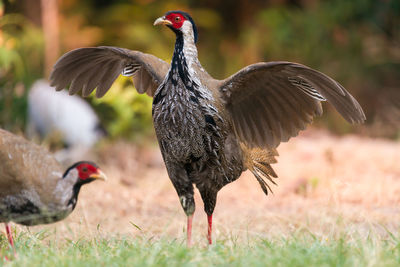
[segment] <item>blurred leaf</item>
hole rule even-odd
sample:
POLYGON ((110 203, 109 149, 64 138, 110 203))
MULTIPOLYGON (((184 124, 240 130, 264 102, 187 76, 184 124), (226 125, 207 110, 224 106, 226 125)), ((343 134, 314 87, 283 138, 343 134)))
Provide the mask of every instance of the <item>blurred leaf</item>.
POLYGON ((130 220, 130 224, 139 230, 142 231, 142 229, 137 225, 131 221, 130 220))

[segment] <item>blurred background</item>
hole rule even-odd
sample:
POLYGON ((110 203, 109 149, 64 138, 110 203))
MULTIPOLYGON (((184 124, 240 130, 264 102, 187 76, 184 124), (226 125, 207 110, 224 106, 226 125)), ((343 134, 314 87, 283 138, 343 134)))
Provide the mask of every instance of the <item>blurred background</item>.
MULTIPOLYGON (((322 127, 339 134, 354 132, 365 135, 396 139, 400 137, 400 0, 356 0, 352 1, 342 0, 321 1, 317 0, 221 0, 189 0, 169 1, 147 0, 119 0, 115 1, 97 0, 1 0, 0 5, 0 127, 16 132, 26 132, 28 120, 28 92, 36 80, 48 78, 52 66, 62 54, 72 49, 84 46, 111 45, 124 47, 153 54, 170 62, 175 39, 172 33, 166 29, 152 27, 153 21, 168 10, 179 9, 187 11, 193 16, 199 29, 198 47, 200 60, 209 73, 218 78, 227 77, 246 65, 261 61, 285 60, 298 62, 324 72, 338 81, 353 94, 363 107, 367 117, 366 125, 351 126, 326 104, 325 114, 314 123, 314 127, 322 127)), ((85 99, 95 110, 110 139, 121 138, 138 141, 153 135, 151 116, 151 97, 136 94, 129 79, 120 77, 104 98, 98 99, 91 97, 85 99)))
MULTIPOLYGON (((101 99, 72 97, 48 87, 46 80, 53 65, 62 54, 78 47, 104 45, 118 46, 153 54, 167 61, 172 57, 175 38, 170 30, 153 26, 154 20, 169 10, 185 10, 192 15, 199 29, 198 51, 201 63, 215 78, 225 78, 247 65, 261 61, 285 60, 302 63, 327 74, 342 84, 359 101, 368 118, 364 125, 350 125, 328 105, 324 104, 324 115, 316 120, 309 129, 279 147, 279 163, 273 166, 279 176, 273 195, 266 197, 251 174, 245 173, 242 178, 221 190, 216 211, 216 238, 223 238, 232 234, 245 239, 250 236, 271 236, 304 228, 318 234, 339 233, 342 226, 353 231, 368 231, 376 226, 376 232, 382 233, 381 225, 397 234, 400 227, 400 167, 399 162, 400 154, 400 0, 219 0, 183 0, 173 1, 145 0, 0 0, 0 126, 15 133, 29 135, 34 127, 40 136, 55 125, 70 138, 53 134, 43 143, 54 151, 67 146, 91 147, 96 140, 107 137, 94 148, 93 159, 79 152, 75 153, 81 159, 91 159, 98 163, 111 179, 106 183, 85 188, 80 196, 80 202, 74 214, 56 225, 60 232, 71 234, 71 228, 86 234, 97 233, 99 224, 108 233, 120 232, 137 233, 131 222, 141 227, 140 233, 157 236, 165 234, 184 239, 184 216, 174 189, 168 178, 154 135, 151 116, 151 97, 136 93, 129 78, 119 77, 111 90, 101 99)), ((196 201, 199 219, 195 232, 197 240, 204 241, 205 216, 202 212, 202 202, 196 192, 196 201)))

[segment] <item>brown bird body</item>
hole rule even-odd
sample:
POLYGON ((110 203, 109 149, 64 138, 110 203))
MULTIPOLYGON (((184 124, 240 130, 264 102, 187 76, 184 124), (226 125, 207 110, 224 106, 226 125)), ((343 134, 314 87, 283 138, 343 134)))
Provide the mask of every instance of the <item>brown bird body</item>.
POLYGON ((297 63, 285 62, 270 62, 253 64, 224 80, 216 80, 207 73, 198 61, 196 44, 197 30, 191 17, 186 13, 179 11, 172 11, 155 21, 155 25, 164 24, 176 33, 175 49, 171 65, 150 55, 115 47, 82 48, 71 51, 60 58, 55 65, 51 76, 52 84, 59 90, 71 83, 69 90, 72 94, 82 89, 84 95, 88 95, 97 87, 96 96, 100 97, 104 95, 118 75, 132 76, 136 89, 141 93, 145 92, 154 97, 152 113, 156 134, 169 176, 178 194, 182 206, 188 217, 188 245, 190 241, 192 216, 195 210, 193 183, 198 188, 203 200, 209 223, 208 238, 211 244, 212 213, 215 207, 218 191, 225 185, 237 179, 244 170, 249 169, 255 176, 266 194, 270 188, 265 179, 273 183, 272 178, 277 177, 270 164, 275 163, 276 147, 305 128, 315 116, 323 114, 320 101, 329 101, 350 123, 365 121, 365 115, 356 100, 338 83, 324 74, 297 63))
MULTIPOLYGON (((6 223, 7 231, 9 235, 9 227, 7 223, 11 221, 25 225, 33 225, 49 223, 61 220, 70 214, 75 207, 80 188, 84 184, 88 183, 98 178, 104 179, 105 177, 95 164, 90 162, 77 162, 65 171, 62 167, 47 150, 22 138, 4 130, 0 129, 0 222, 6 223)), ((11 236, 9 236, 10 242, 12 242, 11 236)))
POLYGON ((19 223, 29 225, 31 215, 29 210, 25 210, 27 217, 22 219, 20 214, 14 214, 8 211, 9 210, 29 205, 29 203, 36 208, 44 208, 48 206, 50 213, 52 209, 59 210, 59 206, 63 206, 58 195, 53 195, 55 189, 63 173, 62 169, 58 162, 44 149, 29 142, 22 138, 0 129, 0 171, 1 175, 0 184, 0 221, 5 222, 14 220, 19 223), (27 167, 31 166, 36 168, 27 167))

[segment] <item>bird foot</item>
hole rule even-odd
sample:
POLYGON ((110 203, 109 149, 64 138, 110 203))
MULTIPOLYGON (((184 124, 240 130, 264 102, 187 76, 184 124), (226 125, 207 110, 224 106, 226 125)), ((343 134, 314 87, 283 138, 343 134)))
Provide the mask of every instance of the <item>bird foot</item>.
POLYGON ((207 237, 209 245, 212 245, 212 214, 207 216, 208 224, 208 228, 207 237))
MULTIPOLYGON (((10 225, 7 223, 5 223, 6 231, 6 235, 9 242, 9 246, 12 248, 14 257, 12 258, 18 258, 18 254, 16 252, 14 244, 14 240, 12 236, 12 231, 10 225)), ((4 260, 9 261, 11 260, 6 256, 4 256, 4 260)))
POLYGON ((191 240, 192 226, 193 214, 188 216, 187 217, 187 247, 190 248, 192 244, 191 245, 191 240))
POLYGON ((13 256, 9 257, 11 256, 8 257, 4 255, 5 256, 1 255, 0 256, 0 265, 1 267, 1 262, 9 262, 13 260, 18 258, 18 254, 14 251, 16 250, 13 251, 13 256))

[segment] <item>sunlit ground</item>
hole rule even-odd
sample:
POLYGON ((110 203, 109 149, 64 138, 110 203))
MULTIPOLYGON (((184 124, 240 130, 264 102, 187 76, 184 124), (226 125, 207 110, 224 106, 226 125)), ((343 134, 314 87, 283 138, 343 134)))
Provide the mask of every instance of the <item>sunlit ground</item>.
MULTIPOLYGON (((275 238, 286 237, 299 232, 309 232, 321 239, 334 238, 344 232, 361 236, 373 233, 383 237, 387 236, 388 232, 397 233, 400 228, 400 142, 376 140, 354 136, 335 137, 321 131, 311 130, 279 146, 279 163, 272 165, 280 177, 277 179, 278 187, 273 186, 273 194, 265 196, 252 174, 248 172, 244 173, 239 180, 225 187, 220 191, 214 215, 214 239, 219 240, 229 237, 244 242, 258 238, 275 238)), ((84 237, 91 238, 99 234, 109 236, 146 236, 146 237, 184 240, 186 218, 181 208, 175 191, 167 175, 157 145, 140 149, 133 145, 119 142, 107 145, 100 150, 98 159, 110 179, 106 182, 96 182, 82 188, 77 207, 73 213, 64 221, 46 226, 31 227, 29 231, 34 232, 44 229, 56 232, 58 238, 78 239, 84 237)), ((206 245, 206 218, 200 197, 197 193, 196 198, 197 209, 195 214, 193 234, 195 244, 206 245)), ((17 231, 26 231, 27 227, 15 226, 17 231)))
POLYGON ((100 263, 106 266, 206 266, 214 265, 245 266, 360 266, 397 266, 400 262, 400 212, 399 208, 400 190, 400 142, 376 140, 354 136, 336 137, 322 131, 310 130, 279 147, 279 161, 274 167, 279 176, 273 195, 265 196, 253 176, 247 172, 237 181, 227 186, 220 192, 214 216, 214 246, 208 248, 206 237, 206 218, 200 198, 196 196, 197 209, 193 227, 194 243, 192 250, 185 247, 185 216, 181 208, 175 191, 168 178, 157 145, 142 148, 123 142, 103 145, 96 154, 97 160, 109 177, 108 182, 96 182, 82 188, 76 210, 65 220, 55 224, 28 228, 15 225, 18 258, 14 258, 4 236, 0 237, 1 253, 11 261, 0 260, 0 264, 7 262, 13 266, 96 266, 100 263))

